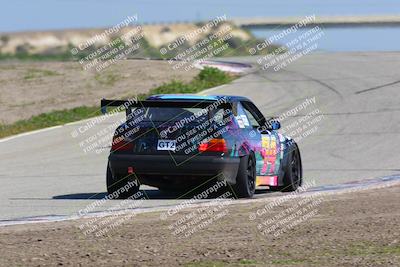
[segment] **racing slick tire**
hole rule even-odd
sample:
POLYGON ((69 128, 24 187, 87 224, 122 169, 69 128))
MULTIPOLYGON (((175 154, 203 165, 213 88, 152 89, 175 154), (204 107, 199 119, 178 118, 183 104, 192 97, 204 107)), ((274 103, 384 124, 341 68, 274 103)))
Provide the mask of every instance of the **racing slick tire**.
POLYGON ((256 163, 254 155, 252 153, 248 155, 241 157, 238 172, 236 178, 236 184, 232 186, 235 193, 238 198, 250 198, 254 195, 255 191, 256 168, 256 163))
POLYGON ((112 173, 111 169, 109 165, 107 165, 107 172, 106 177, 107 191, 108 195, 114 199, 124 199, 128 198, 132 196, 139 191, 139 184, 135 184, 131 174, 130 175, 123 177, 114 177, 112 173))
POLYGON ((283 179, 284 184, 281 188, 282 193, 283 192, 291 192, 297 190, 300 185, 301 187, 302 181, 302 166, 300 152, 297 146, 298 145, 295 145, 288 156, 288 164, 286 165, 285 172, 283 179))

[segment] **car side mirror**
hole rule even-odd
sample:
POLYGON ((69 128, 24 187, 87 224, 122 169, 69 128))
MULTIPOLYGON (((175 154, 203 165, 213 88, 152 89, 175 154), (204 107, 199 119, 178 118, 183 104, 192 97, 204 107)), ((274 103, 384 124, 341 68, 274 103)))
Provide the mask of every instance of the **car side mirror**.
POLYGON ((272 130, 277 130, 281 128, 281 125, 279 121, 277 120, 272 120, 274 121, 270 121, 269 123, 272 130))
POLYGON ((103 114, 104 116, 107 112, 107 107, 106 106, 102 106, 101 109, 102 116, 103 114))
POLYGON ((280 122, 276 119, 271 118, 273 119, 268 120, 263 124, 266 126, 262 127, 267 130, 277 130, 281 128, 280 122))
POLYGON ((280 122, 277 120, 268 120, 259 127, 258 130, 261 133, 269 133, 269 131, 273 130, 277 130, 281 128, 280 122))

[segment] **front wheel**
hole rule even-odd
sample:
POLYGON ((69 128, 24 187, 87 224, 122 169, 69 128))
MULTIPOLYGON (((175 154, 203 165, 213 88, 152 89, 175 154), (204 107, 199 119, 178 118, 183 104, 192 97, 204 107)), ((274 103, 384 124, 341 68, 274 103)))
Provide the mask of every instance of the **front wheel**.
POLYGON ((237 197, 242 198, 250 198, 254 195, 255 191, 256 169, 255 159, 252 153, 251 155, 244 156, 240 159, 240 163, 236 179, 236 183, 233 187, 235 193, 237 197))
POLYGON ((114 176, 109 165, 107 165, 107 173, 106 178, 107 188, 107 192, 110 198, 113 199, 124 199, 128 198, 132 196, 139 191, 139 184, 137 180, 132 178, 132 175, 128 175, 124 177, 114 177, 114 176))

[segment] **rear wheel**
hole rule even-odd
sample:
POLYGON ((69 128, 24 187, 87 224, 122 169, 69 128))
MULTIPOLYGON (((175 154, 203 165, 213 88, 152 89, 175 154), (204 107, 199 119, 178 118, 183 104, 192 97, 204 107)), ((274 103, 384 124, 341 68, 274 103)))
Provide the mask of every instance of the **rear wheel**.
POLYGON ((109 165, 107 167, 106 183, 107 181, 107 191, 108 195, 112 197, 112 199, 123 199, 131 197, 133 195, 139 191, 139 185, 137 181, 131 176, 133 175, 128 175, 124 177, 114 177, 111 171, 111 169, 109 165))
POLYGON ((297 190, 300 185, 301 185, 302 179, 302 170, 300 154, 298 148, 296 147, 289 155, 288 161, 288 165, 286 167, 284 179, 284 184, 281 191, 288 192, 297 190))
POLYGON ((249 198, 253 196, 255 192, 256 167, 255 163, 255 159, 252 153, 251 155, 244 156, 240 159, 240 163, 236 179, 236 183, 233 188, 238 198, 249 198))

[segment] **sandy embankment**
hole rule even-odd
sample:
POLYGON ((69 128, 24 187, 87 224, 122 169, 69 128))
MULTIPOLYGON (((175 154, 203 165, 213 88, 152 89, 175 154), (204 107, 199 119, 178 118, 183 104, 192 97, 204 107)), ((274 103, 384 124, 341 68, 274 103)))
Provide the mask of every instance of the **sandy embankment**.
POLYGON ((126 60, 118 62, 101 72, 89 71, 84 71, 78 62, 0 62, 0 123, 8 124, 23 119, 46 112, 82 106, 90 106, 99 105, 101 98, 123 98, 146 92, 150 89, 175 79, 189 82, 199 71, 195 68, 188 71, 179 69, 175 70, 172 65, 165 61, 131 60, 126 60))

